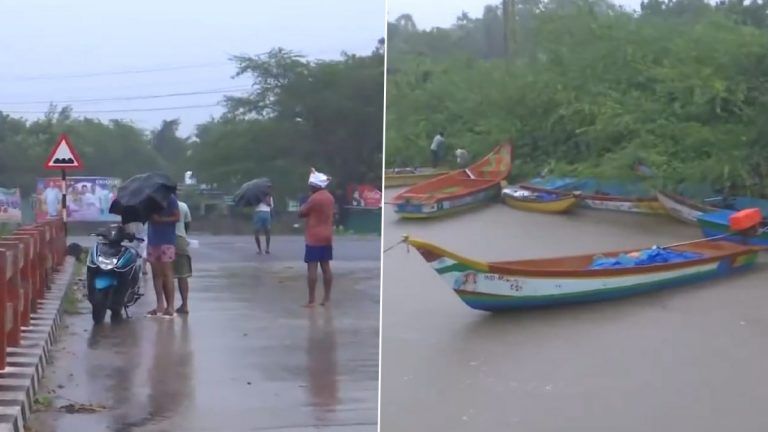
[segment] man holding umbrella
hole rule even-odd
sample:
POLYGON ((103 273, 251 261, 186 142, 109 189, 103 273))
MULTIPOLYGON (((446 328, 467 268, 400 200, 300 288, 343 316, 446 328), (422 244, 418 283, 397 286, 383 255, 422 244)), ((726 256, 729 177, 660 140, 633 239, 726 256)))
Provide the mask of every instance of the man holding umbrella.
POLYGON ((239 207, 255 207, 253 216, 254 232, 254 236, 259 256, 262 252, 260 234, 263 231, 265 235, 266 247, 266 253, 270 254, 270 246, 271 240, 270 236, 271 218, 274 203, 272 193, 272 183, 270 179, 263 177, 246 182, 242 185, 233 197, 234 204, 239 207))
POLYGON ((312 168, 308 183, 311 194, 307 201, 302 205, 299 211, 299 217, 306 219, 305 245, 305 256, 304 260, 307 265, 308 301, 305 307, 313 307, 315 303, 315 292, 317 281, 318 264, 322 271, 323 277, 324 296, 321 305, 327 305, 330 301, 331 295, 332 275, 330 265, 333 253, 332 246, 334 210, 335 200, 326 188, 331 179, 324 174, 317 172, 312 168))
POLYGON ((260 201, 255 207, 254 216, 254 236, 258 254, 262 255, 262 248, 260 238, 260 234, 263 230, 266 246, 265 253, 270 255, 270 249, 271 237, 270 232, 272 211, 274 204, 272 193, 272 185, 268 184, 260 201))

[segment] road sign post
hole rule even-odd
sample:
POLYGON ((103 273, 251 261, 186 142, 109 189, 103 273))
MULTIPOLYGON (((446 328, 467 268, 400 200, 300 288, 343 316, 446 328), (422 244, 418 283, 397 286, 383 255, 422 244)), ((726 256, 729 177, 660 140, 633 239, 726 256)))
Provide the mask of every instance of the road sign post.
POLYGON ((62 198, 61 202, 62 220, 64 224, 65 237, 67 234, 67 187, 66 183, 67 177, 66 169, 80 169, 83 167, 79 157, 66 134, 62 133, 59 137, 56 144, 52 150, 44 167, 50 170, 61 170, 62 187, 62 198))

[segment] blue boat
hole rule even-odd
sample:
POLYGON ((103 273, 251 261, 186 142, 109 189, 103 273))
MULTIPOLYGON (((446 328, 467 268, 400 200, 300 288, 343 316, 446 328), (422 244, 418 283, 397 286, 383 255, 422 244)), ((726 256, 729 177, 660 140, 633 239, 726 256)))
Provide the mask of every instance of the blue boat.
MULTIPOLYGON (((732 232, 729 223, 729 217, 737 211, 731 210, 720 210, 702 214, 697 217, 697 222, 705 238, 710 238, 720 236, 732 232)), ((742 244, 744 243, 755 246, 768 246, 768 232, 763 232, 757 236, 749 237, 737 234, 723 238, 723 240, 742 244)), ((761 225, 761 229, 767 225, 765 221, 761 225)))

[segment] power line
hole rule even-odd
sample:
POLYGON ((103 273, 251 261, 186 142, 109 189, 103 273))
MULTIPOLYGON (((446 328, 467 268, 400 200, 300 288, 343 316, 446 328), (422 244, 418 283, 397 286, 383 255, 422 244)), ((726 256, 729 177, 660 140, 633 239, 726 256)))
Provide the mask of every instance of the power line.
POLYGON ((105 76, 140 74, 159 72, 183 70, 206 68, 227 65, 231 63, 206 63, 204 64, 197 64, 181 66, 161 67, 157 68, 99 72, 64 75, 43 75, 27 77, 12 77, 5 80, 7 81, 25 81, 48 80, 86 78, 105 76))
MULTIPOLYGON (((103 76, 129 75, 182 70, 197 69, 227 65, 231 66, 232 62, 211 62, 204 63, 184 65, 125 70, 96 72, 64 75, 43 75, 27 77, 11 77, 2 81, 25 81, 48 80, 66 79, 87 78, 103 76)), ((269 51, 250 55, 246 54, 251 57, 260 57, 269 54, 269 51)))
MULTIPOLYGON (((191 105, 171 107, 153 108, 125 109, 99 110, 87 110, 83 111, 79 110, 73 110, 73 113, 78 114, 89 114, 112 113, 146 112, 157 111, 164 111, 188 109, 207 108, 219 106, 221 105, 217 103, 215 104, 191 105)), ((0 110, 0 112, 7 114, 44 114, 48 111, 4 111, 0 110)))
POLYGON ((248 86, 223 88, 199 91, 181 92, 150 95, 138 96, 110 97, 106 98, 77 99, 43 100, 23 102, 18 101, 6 102, 0 102, 0 105, 27 105, 47 103, 82 103, 95 102, 118 101, 124 101, 150 99, 155 99, 173 97, 199 95, 226 93, 232 91, 238 91, 252 89, 248 86))

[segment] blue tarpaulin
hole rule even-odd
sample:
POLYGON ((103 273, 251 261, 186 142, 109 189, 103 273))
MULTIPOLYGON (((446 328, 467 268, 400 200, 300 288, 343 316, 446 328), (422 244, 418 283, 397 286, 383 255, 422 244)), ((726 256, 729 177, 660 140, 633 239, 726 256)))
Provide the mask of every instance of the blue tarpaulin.
POLYGON ((730 226, 729 219, 730 216, 736 213, 736 211, 730 210, 718 210, 698 215, 697 220, 704 221, 720 225, 723 225, 728 228, 730 226))
POLYGON ((616 268, 641 266, 686 261, 694 259, 701 258, 703 254, 691 252, 671 250, 660 248, 655 246, 652 248, 635 252, 631 255, 627 254, 621 254, 615 257, 607 257, 599 255, 594 258, 590 268, 593 269, 616 268))
POLYGON ((527 182, 532 185, 543 188, 569 192, 578 191, 587 194, 592 194, 631 197, 650 197, 654 196, 654 191, 646 185, 640 182, 605 181, 601 180, 586 178, 581 179, 568 177, 563 177, 550 176, 532 179, 527 182))

